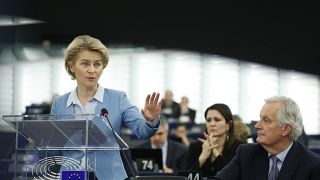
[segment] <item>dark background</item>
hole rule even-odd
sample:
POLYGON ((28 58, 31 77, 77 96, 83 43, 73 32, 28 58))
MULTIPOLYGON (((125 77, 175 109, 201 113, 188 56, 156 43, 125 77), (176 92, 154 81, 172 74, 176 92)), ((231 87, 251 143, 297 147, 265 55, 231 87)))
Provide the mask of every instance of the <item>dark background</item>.
POLYGON ((28 25, 16 27, 0 27, 0 43, 14 44, 19 43, 41 43, 43 39, 48 39, 53 43, 68 43, 76 36, 82 34, 89 34, 100 39, 105 43, 115 45, 128 44, 134 46, 141 46, 153 48, 173 48, 221 55, 247 61, 256 62, 277 67, 320 75, 318 68, 320 64, 320 10, 319 6, 308 1, 284 3, 266 1, 260 2, 248 2, 224 3, 212 1, 208 3, 199 0, 190 2, 179 1, 124 1, 92 0, 84 1, 66 0, 62 1, 54 0, 31 1, 23 0, 0 0, 0 14, 6 14, 33 18, 45 21, 45 24, 28 25))

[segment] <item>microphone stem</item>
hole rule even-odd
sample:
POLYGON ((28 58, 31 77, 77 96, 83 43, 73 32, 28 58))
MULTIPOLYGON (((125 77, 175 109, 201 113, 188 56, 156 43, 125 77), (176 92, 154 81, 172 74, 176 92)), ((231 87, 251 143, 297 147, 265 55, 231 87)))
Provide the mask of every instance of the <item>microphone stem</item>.
POLYGON ((116 135, 114 130, 108 117, 108 114, 107 113, 103 113, 103 117, 105 117, 107 119, 108 123, 110 126, 112 132, 116 140, 121 152, 122 153, 125 160, 128 165, 131 172, 134 177, 134 179, 138 179, 136 178, 136 174, 133 169, 123 149, 121 146, 118 138, 117 135, 116 135))

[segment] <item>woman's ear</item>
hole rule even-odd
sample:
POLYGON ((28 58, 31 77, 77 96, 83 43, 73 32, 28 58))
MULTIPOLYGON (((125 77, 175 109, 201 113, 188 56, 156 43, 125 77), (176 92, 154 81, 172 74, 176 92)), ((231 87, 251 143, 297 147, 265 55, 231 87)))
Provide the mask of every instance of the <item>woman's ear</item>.
POLYGON ((226 124, 228 125, 227 130, 227 132, 231 129, 232 125, 232 120, 231 120, 226 124))
POLYGON ((71 64, 68 65, 71 72, 74 73, 74 66, 71 64))

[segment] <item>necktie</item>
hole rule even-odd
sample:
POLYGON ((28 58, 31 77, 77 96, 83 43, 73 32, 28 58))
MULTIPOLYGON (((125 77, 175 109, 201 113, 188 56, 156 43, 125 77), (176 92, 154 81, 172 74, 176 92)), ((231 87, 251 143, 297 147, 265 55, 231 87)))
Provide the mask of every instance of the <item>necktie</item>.
POLYGON ((268 180, 277 180, 279 172, 279 170, 277 166, 277 164, 278 158, 275 156, 271 155, 270 157, 272 161, 272 166, 268 176, 268 180))

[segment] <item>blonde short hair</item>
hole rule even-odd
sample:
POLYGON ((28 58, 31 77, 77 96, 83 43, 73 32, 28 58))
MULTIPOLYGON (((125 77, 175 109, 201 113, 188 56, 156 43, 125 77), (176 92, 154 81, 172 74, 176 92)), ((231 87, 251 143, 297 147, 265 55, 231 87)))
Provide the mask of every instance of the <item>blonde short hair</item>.
POLYGON ((103 69, 107 66, 109 59, 109 55, 107 47, 98 39, 92 37, 88 35, 82 35, 75 38, 74 38, 72 42, 68 45, 66 52, 65 59, 65 67, 67 72, 71 77, 74 80, 76 78, 74 73, 70 70, 70 65, 75 63, 78 54, 83 50, 87 50, 96 51, 100 53, 102 57, 103 69))
POLYGON ((249 127, 244 123, 242 121, 236 120, 234 122, 234 132, 235 138, 240 140, 244 142, 247 142, 247 138, 251 135, 249 127))

